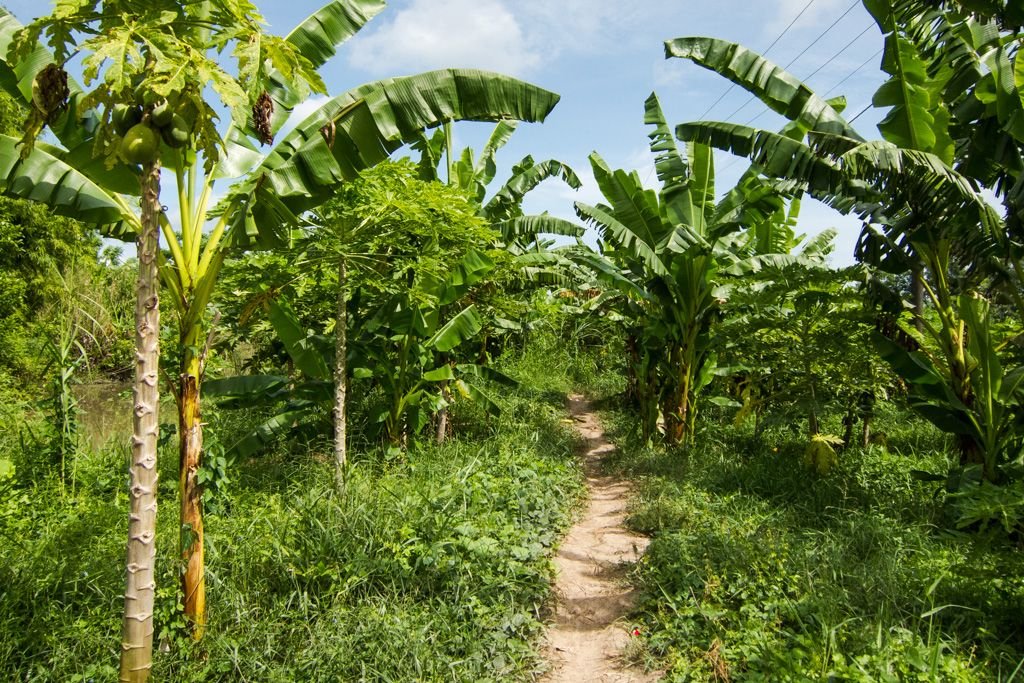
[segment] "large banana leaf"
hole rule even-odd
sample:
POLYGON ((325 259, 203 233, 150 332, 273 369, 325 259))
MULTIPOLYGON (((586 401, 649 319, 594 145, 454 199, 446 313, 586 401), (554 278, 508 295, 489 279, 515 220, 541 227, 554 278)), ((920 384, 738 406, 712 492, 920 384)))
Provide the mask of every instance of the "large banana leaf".
POLYGON ((0 192, 6 195, 43 203, 55 213, 97 225, 113 236, 133 233, 138 220, 110 194, 77 169, 47 151, 48 147, 40 145, 25 159, 21 159, 21 151, 16 138, 0 135, 0 192))
MULTIPOLYGON (((279 229, 293 220, 295 216, 325 200, 339 184, 355 179, 360 171, 382 161, 408 141, 416 140, 423 130, 448 121, 517 119, 527 121, 542 121, 558 101, 558 95, 513 78, 483 71, 448 69, 369 83, 329 100, 280 142, 246 180, 233 187, 220 207, 248 205, 256 235, 248 235, 270 245, 282 239, 279 229)), ((238 211, 232 224, 235 239, 245 239, 245 212, 238 211)))
POLYGON ((301 326, 296 315, 286 304, 271 300, 269 306, 269 318, 277 334, 295 365, 303 374, 310 378, 325 381, 330 380, 333 376, 321 349, 311 342, 309 336, 301 326))
POLYGON ((472 286, 479 282, 496 267, 494 261, 485 254, 477 251, 472 250, 455 265, 446 279, 439 286, 437 292, 438 306, 444 306, 453 303, 464 296, 472 286))
POLYGON ((235 398, 243 398, 250 402, 254 400, 273 399, 284 394, 287 389, 289 380, 286 376, 268 375, 254 375, 250 376, 236 376, 205 381, 202 386, 203 394, 216 397, 235 398))
POLYGON ((286 36, 286 40, 298 48, 299 52, 316 67, 320 67, 336 54, 337 47, 353 36, 367 23, 386 8, 386 0, 334 0, 307 18, 297 26, 286 36))
POLYGON ((760 168, 765 175, 771 177, 797 180, 805 184, 808 190, 814 192, 830 192, 843 187, 843 177, 836 165, 816 154, 811 147, 787 136, 772 132, 734 124, 714 122, 684 123, 677 127, 676 135, 681 139, 698 141, 749 159, 760 168))
POLYGON ((758 54, 736 43, 707 37, 683 37, 665 42, 666 58, 676 57, 688 59, 705 68, 715 71, 756 96, 775 112, 801 124, 805 129, 833 133, 860 140, 860 136, 831 105, 794 76, 758 54))
POLYGON ((507 219, 513 209, 520 205, 525 195, 546 179, 555 177, 559 177, 572 188, 578 190, 581 186, 581 182, 572 168, 560 161, 552 159, 533 164, 532 158, 528 157, 513 169, 513 175, 495 194, 482 209, 482 215, 493 221, 507 219))
POLYGON ((875 0, 867 5, 882 30, 887 34, 882 69, 893 77, 880 87, 873 99, 875 107, 893 107, 879 125, 879 129, 887 140, 902 147, 935 153, 947 163, 952 163, 953 143, 948 131, 950 116, 939 96, 944 84, 929 77, 927 64, 919 53, 915 43, 899 35, 896 30, 895 9, 889 0, 875 0))
POLYGON ((644 123, 653 126, 654 130, 649 134, 650 148, 655 157, 655 171, 662 184, 660 195, 661 203, 666 218, 673 224, 695 225, 695 212, 690 190, 690 172, 687 155, 680 153, 671 130, 667 123, 657 95, 653 92, 645 102, 645 112, 644 123))
POLYGON ((577 237, 582 237, 585 232, 584 228, 573 222, 546 214, 522 216, 500 223, 495 227, 502 233, 503 239, 507 242, 522 239, 533 240, 539 235, 555 235, 577 237))
POLYGON ((518 122, 514 120, 503 120, 498 122, 484 146, 474 168, 474 175, 482 186, 486 187, 495 177, 497 170, 495 159, 496 152, 507 143, 518 126, 518 122))
MULTIPOLYGON (((671 230, 671 225, 662 220, 657 195, 654 191, 645 189, 637 173, 628 173, 622 170, 612 171, 596 152, 589 157, 594 175, 602 194, 609 203, 608 211, 615 220, 629 231, 629 235, 622 235, 627 242, 639 241, 648 247, 653 251, 671 230)), ((606 207, 599 207, 603 213, 606 207)))
POLYGON ((659 275, 669 275, 656 250, 658 246, 650 244, 630 226, 617 219, 615 215, 601 208, 576 202, 575 207, 577 214, 585 221, 598 227, 604 239, 612 244, 618 249, 624 250, 632 254, 634 258, 642 262, 650 272, 659 275))
POLYGON ((443 353, 450 351, 460 344, 476 335, 482 327, 482 322, 474 306, 472 305, 461 311, 438 330, 426 343, 427 347, 443 353))
POLYGON ((962 252, 972 254, 975 261, 990 259, 999 248, 1005 249, 1004 227, 1000 218, 971 182, 934 155, 914 150, 905 150, 883 141, 860 143, 840 136, 816 135, 812 147, 775 133, 730 124, 697 123, 681 125, 678 130, 679 137, 704 140, 716 147, 751 159, 766 175, 801 181, 812 195, 845 213, 853 212, 870 222, 883 222, 891 226, 889 239, 894 245, 901 232, 926 229, 940 232, 958 243, 962 252), (911 210, 913 220, 904 221, 904 230, 897 230, 899 211, 911 210), (888 207, 889 215, 879 213, 883 206, 888 207))

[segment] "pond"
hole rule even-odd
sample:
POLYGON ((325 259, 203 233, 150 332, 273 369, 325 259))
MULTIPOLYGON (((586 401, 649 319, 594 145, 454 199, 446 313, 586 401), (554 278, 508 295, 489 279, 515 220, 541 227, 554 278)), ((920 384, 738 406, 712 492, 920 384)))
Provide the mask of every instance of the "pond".
MULTIPOLYGON (((112 442, 127 444, 132 434, 132 406, 131 383, 103 382, 76 385, 74 391, 81 412, 79 422, 81 434, 85 445, 93 449, 101 448, 112 442)), ((176 420, 173 397, 166 395, 161 399, 160 414, 160 423, 165 424, 175 424, 176 420)))

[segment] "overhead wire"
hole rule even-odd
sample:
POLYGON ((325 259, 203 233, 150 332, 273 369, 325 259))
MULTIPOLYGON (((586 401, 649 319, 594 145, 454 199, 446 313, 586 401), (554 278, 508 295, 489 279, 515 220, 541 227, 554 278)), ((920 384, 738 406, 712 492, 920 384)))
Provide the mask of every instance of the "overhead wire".
MULTIPOLYGON (((787 70, 798 60, 819 42, 848 15, 857 7, 861 5, 861 0, 855 0, 844 13, 835 20, 808 45, 784 66, 782 70, 787 70)), ((742 104, 728 116, 725 120, 731 119, 757 98, 753 94, 742 104)))
MULTIPOLYGON (((816 0, 809 0, 805 6, 801 10, 787 26, 772 42, 764 51, 762 54, 767 55, 770 50, 781 40, 813 4, 816 0)), ((731 91, 735 86, 734 82, 695 120, 703 120, 705 116, 713 110, 715 106, 723 100, 731 91)))
POLYGON ((869 24, 853 39, 831 57, 820 65, 817 69, 803 79, 805 81, 812 78, 843 54, 874 26, 874 24, 869 24))
MULTIPOLYGON (((784 29, 769 45, 761 54, 766 55, 772 50, 793 27, 814 3, 816 0, 809 0, 784 29)), ((702 120, 736 87, 736 83, 731 83, 713 103, 695 120, 702 120)), ((644 181, 645 185, 654 171, 654 166, 646 176, 644 181)))
MULTIPOLYGON (((859 4, 859 0, 857 0, 841 15, 821 33, 806 47, 783 68, 787 69, 819 42, 844 18, 859 4)), ((872 28, 873 24, 869 24, 858 35, 806 77, 802 80, 806 81, 817 74, 839 57, 872 28)), ((834 91, 860 71, 883 51, 879 50, 829 89, 823 97, 834 91)), ((755 100, 757 96, 752 96, 730 115, 726 120, 730 119, 755 100)), ((768 113, 768 111, 764 111, 745 121, 745 125, 750 125, 768 113)), ((744 159, 742 158, 734 158, 720 170, 724 172, 744 159)), ((858 117, 865 112, 866 108, 856 115, 858 117)))
MULTIPOLYGON (((873 25, 869 25, 855 38, 820 66, 813 72, 800 80, 805 82, 817 74, 843 54, 847 50, 855 44, 857 40, 870 30, 873 25)), ((851 78, 858 73, 874 59, 884 51, 880 49, 873 55, 867 59, 830 88, 821 96, 824 100, 828 95, 837 89, 851 78)), ((766 110, 747 120, 743 125, 750 125, 767 114, 771 110, 766 110)))
POLYGON ((880 49, 858 66, 855 70, 850 73, 824 93, 823 97, 826 97, 837 89, 859 72, 872 61, 881 55, 884 50, 880 49))

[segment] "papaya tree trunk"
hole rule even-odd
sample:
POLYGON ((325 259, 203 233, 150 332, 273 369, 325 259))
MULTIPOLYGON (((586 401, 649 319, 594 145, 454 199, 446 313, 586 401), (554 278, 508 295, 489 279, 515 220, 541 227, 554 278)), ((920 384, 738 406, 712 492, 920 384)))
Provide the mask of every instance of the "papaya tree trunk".
POLYGON ((347 310, 346 306, 347 284, 346 260, 342 257, 339 261, 335 330, 334 404, 333 408, 334 432, 335 485, 339 492, 344 491, 347 465, 347 428, 346 419, 347 397, 347 310))
POLYGON ((136 331, 136 368, 134 386, 134 412, 129 497, 130 508, 126 566, 126 579, 119 681, 135 683, 148 680, 152 668, 153 612, 155 589, 155 547, 157 500, 157 453, 159 429, 159 393, 158 388, 159 338, 158 277, 160 164, 155 162, 145 166, 141 178, 141 227, 137 244, 139 267, 135 315, 136 331))
POLYGON ((202 324, 198 322, 182 330, 181 345, 184 350, 178 388, 179 434, 180 551, 184 566, 181 578, 184 610, 195 640, 201 639, 205 630, 206 606, 204 564, 204 540, 202 490, 198 477, 202 461, 203 439, 200 406, 202 324))
POLYGON ((863 448, 869 447, 871 436, 871 428, 874 412, 875 397, 873 391, 866 391, 861 394, 859 409, 862 424, 861 443, 863 448))

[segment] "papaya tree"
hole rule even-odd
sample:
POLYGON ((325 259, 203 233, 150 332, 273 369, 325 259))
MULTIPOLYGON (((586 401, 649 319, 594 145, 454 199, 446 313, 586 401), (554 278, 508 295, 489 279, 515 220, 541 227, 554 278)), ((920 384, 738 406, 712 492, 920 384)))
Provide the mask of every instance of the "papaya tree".
MULTIPOLYGON (((141 161, 156 161, 144 192, 150 210, 159 210, 159 163, 173 170, 179 199, 180 225, 174 226, 162 210, 148 217, 166 240, 167 257, 156 250, 155 234, 147 233, 146 249, 140 249, 140 263, 158 270, 178 318, 180 367, 175 390, 179 415, 181 534, 184 604, 196 636, 201 636, 205 619, 202 507, 198 474, 202 464, 202 427, 199 398, 204 366, 208 302, 231 246, 281 246, 304 212, 323 202, 337 185, 355 178, 361 170, 380 161, 424 129, 454 119, 542 119, 557 101, 557 95, 503 76, 471 70, 446 70, 370 83, 328 100, 264 154, 259 145, 270 144, 294 107, 310 92, 324 88, 315 70, 384 5, 370 0, 335 0, 307 19, 283 39, 263 34, 258 14, 248 2, 158 3, 142 11, 132 2, 116 13, 109 4, 83 2, 35 22, 21 34, 9 56, 0 85, 29 102, 35 95, 44 105, 29 123, 33 132, 48 124, 62 146, 38 143, 26 157, 11 139, 0 146, 5 193, 47 202, 55 211, 107 226, 108 234, 128 236, 145 232, 127 197, 140 195, 137 167, 141 161), (98 87, 85 94, 69 81, 67 94, 41 87, 33 94, 33 84, 63 83, 61 66, 79 36, 84 40, 78 49, 94 51, 95 60, 84 74, 98 87), (232 113, 232 121, 223 137, 215 126, 215 112, 203 97, 210 81, 232 113), (208 54, 232 46, 237 72, 231 76, 208 54), (233 180, 223 200, 213 206, 215 181, 233 180), (60 49, 52 57, 36 40, 44 31, 60 49), (112 166, 92 156, 93 149, 122 160, 112 166), (160 42, 142 42, 150 30, 164 37, 160 42)), ((147 329, 155 327, 157 285, 146 285, 147 329)), ((19 27, 5 12, 1 32, 8 44, 19 27)), ((156 366, 148 363, 143 374, 155 396, 156 366)))
POLYGON ((447 381, 489 409, 495 406, 475 379, 486 373, 489 379, 498 376, 471 363, 438 364, 434 353, 448 353, 480 332, 480 309, 466 296, 508 259, 497 245, 500 237, 476 212, 475 204, 458 188, 418 179, 415 166, 405 160, 381 164, 364 172, 357 181, 341 187, 332 199, 317 209, 318 221, 297 244, 281 273, 268 273, 257 285, 239 283, 241 298, 248 309, 265 303, 277 339, 281 341, 297 373, 288 391, 279 391, 280 374, 223 378, 204 384, 206 394, 225 398, 223 405, 243 407, 258 401, 275 407, 274 416, 231 448, 243 457, 264 448, 283 433, 324 434, 325 417, 334 412, 336 473, 342 485, 345 465, 338 437, 339 393, 339 383, 353 384, 360 393, 379 387, 387 398, 370 418, 370 430, 388 444, 399 445, 422 430, 422 420, 435 414, 437 387, 447 381), (321 332, 334 327, 333 347, 321 332), (334 392, 333 409, 326 394, 334 392))

